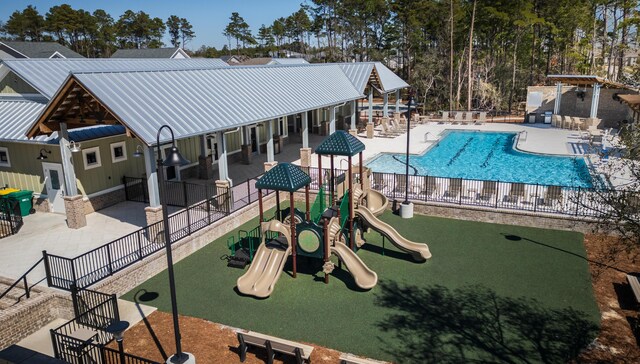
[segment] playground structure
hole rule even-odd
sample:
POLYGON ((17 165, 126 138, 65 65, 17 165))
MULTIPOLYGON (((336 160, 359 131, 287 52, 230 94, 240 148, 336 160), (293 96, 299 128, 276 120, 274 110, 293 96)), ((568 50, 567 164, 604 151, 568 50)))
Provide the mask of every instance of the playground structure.
POLYGON ((364 168, 362 154, 365 145, 353 136, 343 131, 337 131, 322 142, 314 151, 318 156, 318 178, 319 190, 312 206, 310 202, 309 187, 312 179, 298 167, 288 163, 280 163, 264 174, 256 184, 258 190, 260 226, 240 237, 237 245, 233 239, 230 245, 232 254, 237 253, 236 246, 242 247, 251 262, 248 271, 237 280, 237 288, 240 293, 266 299, 272 293, 289 256, 292 256, 292 275, 295 279, 297 274, 298 255, 323 260, 324 283, 329 283, 329 276, 336 267, 330 259, 331 254, 336 255, 349 271, 358 287, 365 290, 373 288, 377 283, 377 274, 366 265, 355 252, 366 243, 364 232, 368 229, 375 230, 401 250, 410 254, 417 261, 422 262, 430 258, 431 254, 427 245, 410 241, 399 234, 393 227, 377 218, 387 208, 388 200, 382 193, 369 188, 368 171, 364 168), (272 190, 276 192, 276 213, 270 220, 265 221, 262 199, 262 190, 272 190), (337 177, 333 159, 335 155, 348 157, 348 172, 337 177), (294 205, 294 193, 303 188, 305 192, 305 212, 297 210, 294 205), (322 155, 331 157, 327 183, 323 183, 322 164, 322 155), (289 207, 281 210, 280 201, 280 192, 289 192, 289 207), (353 170, 352 157, 359 153, 359 170, 356 175, 353 170), (254 254, 253 249, 259 241, 259 246, 254 254))

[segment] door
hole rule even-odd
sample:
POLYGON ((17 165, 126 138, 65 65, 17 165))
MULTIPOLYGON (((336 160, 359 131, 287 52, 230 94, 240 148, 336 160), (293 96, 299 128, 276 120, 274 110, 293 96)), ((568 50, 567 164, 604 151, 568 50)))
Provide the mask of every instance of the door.
POLYGON ((251 149, 252 153, 256 153, 258 150, 257 130, 257 128, 256 126, 252 126, 251 128, 250 126, 250 139, 251 149))
POLYGON ((49 163, 43 162, 42 164, 44 173, 46 190, 49 204, 50 204, 50 211, 57 213, 65 213, 65 209, 63 197, 65 194, 65 187, 62 165, 57 163, 49 163))

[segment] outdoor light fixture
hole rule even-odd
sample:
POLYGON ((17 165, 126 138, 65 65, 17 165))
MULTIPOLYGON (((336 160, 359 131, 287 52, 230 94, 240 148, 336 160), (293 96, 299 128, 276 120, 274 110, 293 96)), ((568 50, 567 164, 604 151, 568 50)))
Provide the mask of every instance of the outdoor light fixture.
POLYGON ((410 145, 411 116, 411 110, 413 99, 415 95, 415 91, 412 87, 409 91, 409 99, 407 105, 407 128, 406 151, 406 159, 405 163, 406 167, 405 174, 405 199, 402 203, 400 209, 400 214, 402 218, 409 218, 413 217, 413 204, 409 202, 408 196, 409 186, 409 167, 410 145))
POLYGON ((130 326, 129 322, 125 321, 116 321, 107 326, 105 330, 109 333, 113 335, 114 338, 118 344, 120 361, 120 364, 126 364, 124 353, 123 344, 123 337, 125 330, 130 326))
POLYGON ((44 160, 48 158, 45 154, 50 154, 53 152, 49 151, 48 151, 43 148, 41 148, 39 154, 39 156, 35 159, 40 160, 44 160))
POLYGON ((175 339, 176 353, 168 359, 167 363, 181 364, 186 362, 195 363, 195 358, 190 354, 182 352, 180 330, 179 325, 175 281, 172 258, 170 224, 169 223, 167 206, 165 206, 165 192, 164 167, 178 167, 191 163, 182 157, 175 144, 175 140, 173 130, 167 125, 162 125, 157 133, 156 145, 157 151, 157 173, 159 192, 159 200, 162 211, 163 223, 163 229, 167 261, 167 270, 169 278, 169 283, 175 339), (160 146, 160 136, 163 129, 167 128, 171 134, 171 139, 172 147, 168 150, 166 159, 163 162, 160 146))
POLYGON ((141 145, 138 145, 136 146, 136 150, 133 154, 134 157, 138 158, 143 156, 144 155, 143 150, 141 145))
POLYGON ((72 153, 76 153, 81 151, 81 144, 79 143, 73 142, 75 141, 70 141, 70 142, 68 146, 70 150, 72 153))

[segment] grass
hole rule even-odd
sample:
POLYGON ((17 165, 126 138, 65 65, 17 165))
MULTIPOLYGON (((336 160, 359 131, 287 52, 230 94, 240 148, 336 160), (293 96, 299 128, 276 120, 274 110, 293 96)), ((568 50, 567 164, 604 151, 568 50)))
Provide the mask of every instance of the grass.
MULTIPOLYGON (((309 342, 369 357, 406 363, 486 361, 495 362, 558 362, 573 357, 595 337, 599 324, 599 313, 593 294, 581 234, 577 233, 454 220, 421 216, 406 221, 388 212, 381 217, 410 240, 428 243, 434 257, 425 263, 416 263, 387 242, 382 256, 382 237, 373 231, 364 235, 369 243, 357 253, 365 263, 378 274, 379 284, 370 291, 358 291, 347 271, 335 269, 327 286, 322 282, 321 261, 298 259, 298 279, 290 277, 291 266, 287 266, 270 298, 263 300, 240 296, 235 289, 235 282, 245 271, 226 267, 226 235, 175 265, 179 312, 183 314, 298 341, 309 342)), ((167 275, 165 270, 125 295, 130 301, 140 288, 159 293, 159 297, 148 303, 170 313, 167 275)), ((256 220, 240 228, 249 230, 257 225, 256 220)))

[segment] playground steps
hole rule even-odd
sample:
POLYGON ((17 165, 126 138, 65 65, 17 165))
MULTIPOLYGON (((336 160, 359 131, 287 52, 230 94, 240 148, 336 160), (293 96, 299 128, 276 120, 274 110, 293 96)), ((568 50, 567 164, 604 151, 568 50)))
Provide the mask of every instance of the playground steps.
POLYGON ((229 258, 227 266, 230 267, 236 268, 243 269, 249 264, 250 260, 250 259, 249 255, 245 249, 240 249, 236 251, 235 256, 233 256, 229 258))

